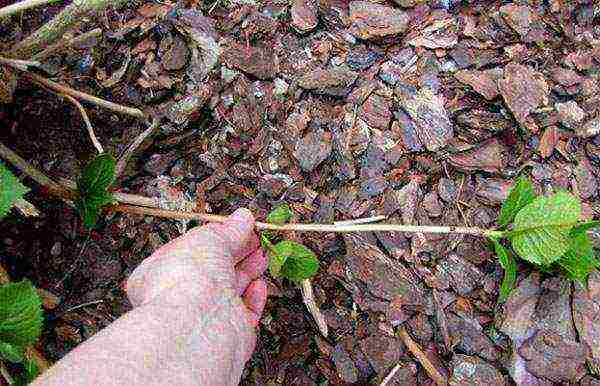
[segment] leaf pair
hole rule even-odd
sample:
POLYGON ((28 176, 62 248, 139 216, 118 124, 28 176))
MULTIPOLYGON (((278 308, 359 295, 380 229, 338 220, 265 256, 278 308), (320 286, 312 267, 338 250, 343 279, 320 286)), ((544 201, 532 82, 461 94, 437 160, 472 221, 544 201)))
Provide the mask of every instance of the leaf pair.
POLYGON ((30 190, 21 183, 18 178, 9 171, 1 161, 0 164, 0 218, 5 217, 18 200, 22 200, 23 196, 30 190))
MULTIPOLYGON (((600 225, 598 221, 594 222, 580 223, 581 211, 581 204, 578 198, 567 192, 561 191, 548 196, 536 196, 533 185, 528 179, 520 177, 502 207, 498 223, 505 229, 512 223, 512 228, 502 233, 511 241, 512 248, 519 257, 544 269, 549 269, 555 266, 561 267, 567 276, 574 280, 584 281, 590 272, 599 266, 586 230, 600 225)), ((507 297, 516 280, 516 265, 510 252, 501 244, 499 239, 493 239, 495 250, 505 271, 505 277, 501 287, 501 300, 507 297)))
POLYGON ((76 206, 84 221, 84 225, 88 228, 93 228, 96 224, 100 213, 103 207, 114 203, 115 201, 112 195, 108 190, 115 180, 116 160, 111 154, 103 153, 97 156, 88 163, 85 167, 80 178, 77 183, 77 187, 79 195, 76 201, 76 206))
MULTIPOLYGON (((265 248, 269 257, 269 270, 272 276, 277 277, 281 276, 294 282, 299 283, 314 276, 318 270, 319 264, 317 257, 310 249, 303 245, 294 241, 288 240, 283 240, 275 244, 270 241, 277 236, 272 232, 264 231, 261 236, 261 241, 263 248, 265 248)), ((267 217, 267 222, 280 225, 286 223, 292 219, 292 212, 287 204, 282 204, 269 213, 267 217)))

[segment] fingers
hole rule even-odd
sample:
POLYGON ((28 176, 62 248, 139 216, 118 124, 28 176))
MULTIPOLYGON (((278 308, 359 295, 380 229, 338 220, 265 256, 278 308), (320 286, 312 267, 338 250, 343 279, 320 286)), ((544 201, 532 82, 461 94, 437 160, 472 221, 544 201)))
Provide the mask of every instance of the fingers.
POLYGON ((268 262, 266 256, 262 250, 258 249, 252 254, 243 260, 235 266, 236 276, 236 286, 238 294, 243 294, 249 284, 260 276, 266 270, 268 262))
POLYGON ((264 281, 259 279, 252 282, 250 284, 247 288, 242 297, 242 299, 247 308, 249 312, 250 323, 255 326, 257 325, 264 309, 267 297, 267 287, 264 281))

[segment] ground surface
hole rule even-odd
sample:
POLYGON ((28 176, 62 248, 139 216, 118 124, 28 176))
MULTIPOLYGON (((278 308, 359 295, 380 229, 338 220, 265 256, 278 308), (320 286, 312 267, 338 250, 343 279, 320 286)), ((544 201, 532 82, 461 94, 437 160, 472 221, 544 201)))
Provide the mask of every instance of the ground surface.
MULTIPOLYGON (((600 209, 600 6, 590 1, 463 1, 365 1, 325 0, 264 1, 245 5, 232 2, 182 1, 179 6, 141 1, 82 23, 73 35, 100 26, 104 34, 47 60, 44 70, 58 81, 109 100, 143 109, 163 118, 159 132, 139 149, 117 186, 118 190, 167 198, 179 207, 223 214, 248 206, 260 220, 279 202, 291 204, 297 222, 329 222, 385 214, 394 222, 495 227, 499 206, 518 173, 530 175, 540 193, 559 188, 569 189, 583 199, 585 216, 598 219, 600 209)), ((496 306, 502 270, 485 242, 475 238, 380 233, 363 235, 289 234, 315 251, 323 264, 313 283, 315 297, 330 329, 329 338, 322 337, 302 302, 299 289, 286 282, 269 278, 269 300, 261 325, 257 349, 244 374, 243 385, 378 384, 395 368, 388 385, 433 384, 423 365, 428 362, 453 385, 528 384, 600 384, 600 291, 600 274, 593 274, 586 289, 555 276, 542 276, 525 264, 519 264, 519 287, 504 306, 496 306), (416 359, 397 334, 404 328, 426 356, 416 359)), ((40 219, 26 219, 15 215, 0 223, 0 259, 15 278, 27 277, 60 301, 48 308, 45 329, 39 347, 48 358, 55 361, 130 308, 119 285, 150 252, 194 224, 121 214, 104 216, 97 231, 87 234, 73 209, 49 198, 31 182, 30 200, 44 213, 40 219)), ((66 102, 22 80, 13 104, 0 105, 0 140, 53 177, 73 177, 94 153, 77 110, 66 102)), ((100 142, 119 155, 145 124, 86 105, 100 142)), ((22 37, 61 8, 54 6, 0 26, 0 45, 22 37)))

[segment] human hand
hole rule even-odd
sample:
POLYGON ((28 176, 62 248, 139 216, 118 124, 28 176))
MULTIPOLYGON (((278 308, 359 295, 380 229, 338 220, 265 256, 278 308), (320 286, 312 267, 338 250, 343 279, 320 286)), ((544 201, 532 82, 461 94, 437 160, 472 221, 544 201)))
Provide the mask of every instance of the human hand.
POLYGON ((127 282, 127 293, 134 307, 157 305, 166 310, 190 315, 185 318, 195 320, 187 337, 182 337, 190 346, 184 348, 188 354, 195 373, 202 374, 202 384, 210 384, 212 379, 217 384, 237 384, 245 363, 253 352, 256 341, 255 328, 261 316, 266 300, 266 285, 259 277, 266 270, 267 262, 254 229, 254 219, 247 209, 239 209, 222 224, 213 223, 195 229, 163 246, 141 264, 132 274, 127 282))

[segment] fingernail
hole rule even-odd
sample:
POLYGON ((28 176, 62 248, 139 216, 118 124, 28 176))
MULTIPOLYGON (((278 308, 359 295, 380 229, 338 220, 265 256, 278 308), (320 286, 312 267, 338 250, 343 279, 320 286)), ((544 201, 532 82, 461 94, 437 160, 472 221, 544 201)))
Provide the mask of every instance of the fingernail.
POLYGON ((249 210, 245 208, 240 208, 235 211, 229 218, 229 219, 234 221, 239 222, 253 221, 253 216, 250 210, 249 210))

